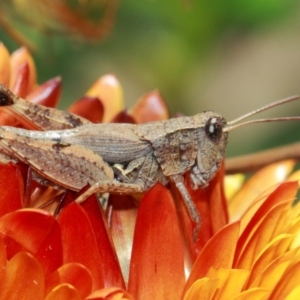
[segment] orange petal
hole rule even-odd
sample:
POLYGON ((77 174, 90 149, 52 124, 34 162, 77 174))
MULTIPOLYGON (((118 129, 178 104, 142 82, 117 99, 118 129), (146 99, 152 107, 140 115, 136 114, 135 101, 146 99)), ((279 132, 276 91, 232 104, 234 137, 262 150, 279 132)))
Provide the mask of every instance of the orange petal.
POLYGON ((169 115, 167 106, 159 91, 155 90, 142 96, 137 102, 134 106, 129 112, 133 117, 137 124, 145 123, 155 121, 160 121, 169 119, 169 115))
POLYGON ((128 287, 128 291, 137 299, 180 299, 185 280, 184 275, 183 246, 178 223, 177 215, 174 203, 169 191, 161 184, 157 184, 145 194, 140 204, 135 229, 128 287))
POLYGON ((84 97, 78 100, 69 107, 68 111, 70 112, 78 115, 85 118, 94 123, 98 123, 102 122, 103 117, 104 113, 104 108, 102 103, 97 97, 85 96, 84 97))
POLYGON ((260 287, 272 290, 276 287, 278 283, 285 275, 286 271, 293 262, 299 262, 299 249, 294 249, 284 254, 273 260, 251 284, 251 288, 256 287, 260 287))
POLYGON ((84 298, 90 294, 92 290, 92 285, 93 283, 91 274, 87 268, 77 263, 68 263, 70 264, 65 264, 58 269, 53 273, 46 279, 46 286, 45 293, 46 295, 57 286, 64 283, 70 284, 77 289, 78 292, 81 297, 84 298))
POLYGON ((32 57, 26 48, 23 47, 12 53, 10 60, 11 64, 10 85, 9 87, 11 88, 15 86, 17 79, 17 75, 21 66, 25 63, 27 63, 29 68, 28 88, 26 92, 30 92, 32 90, 36 83, 36 71, 34 62, 32 57))
POLYGON ((137 210, 138 212, 136 201, 132 196, 126 195, 110 195, 109 200, 108 207, 112 209, 111 220, 111 224, 110 228, 114 243, 117 252, 123 275, 124 280, 127 284, 129 275, 129 265, 131 256, 133 236, 134 234, 134 227, 136 222, 137 210))
MULTIPOLYGON (((276 188, 261 205, 256 211, 243 231, 239 239, 236 252, 236 261, 247 244, 247 242, 251 237, 261 222, 261 221, 268 213, 271 209, 279 203, 281 203, 286 200, 287 201, 293 202, 298 189, 298 185, 297 182, 287 182, 283 183, 276 188)), ((245 222, 242 223, 245 224, 245 222)))
POLYGON ((10 72, 10 55, 7 49, 3 44, 4 43, 0 42, 0 82, 6 86, 8 86, 9 82, 10 72))
POLYGON ((0 299, 7 300, 32 299, 33 295, 35 300, 44 299, 44 276, 42 268, 37 261, 37 260, 27 253, 23 252, 20 252, 12 258, 7 264, 4 277, 0 284, 0 299))
MULTIPOLYGON (((224 193, 223 181, 224 175, 224 166, 222 163, 222 166, 213 179, 210 183, 208 188, 195 190, 191 188, 190 178, 187 176, 185 183, 187 187, 188 191, 196 206, 200 214, 201 220, 201 225, 198 239, 195 246, 195 252, 198 254, 202 249, 209 239, 218 231, 222 228, 228 223, 228 219, 227 204, 224 193)), ((190 230, 186 229, 188 235, 190 230)))
POLYGON ((79 293, 78 292, 72 285, 66 284, 61 284, 53 289, 47 296, 45 299, 46 300, 82 300, 79 293))
POLYGON ((41 264, 46 275, 50 274, 62 264, 62 249, 60 231, 58 224, 52 215, 44 211, 35 209, 24 209, 22 210, 15 211, 0 217, 0 232, 4 235, 8 236, 12 238, 29 252, 34 255, 39 262, 41 264))
POLYGON ((278 254, 277 252, 278 246, 283 239, 287 239, 290 240, 291 235, 285 235, 283 234, 278 236, 269 243, 267 245, 263 251, 260 254, 252 265, 250 274, 245 285, 245 289, 249 288, 254 280, 257 278, 270 263, 279 256, 283 255, 285 252, 278 254))
POLYGON ((123 92, 120 83, 114 75, 109 74, 103 76, 97 80, 87 92, 86 94, 87 96, 96 97, 100 99, 104 106, 104 113, 103 122, 108 122, 112 120, 112 118, 124 108, 123 99, 123 92))
POLYGON ((10 163, 5 165, 0 164, 0 191, 1 189, 0 198, 0 217, 8 213, 16 210, 22 208, 24 199, 24 183, 23 178, 19 169, 16 165, 10 163))
POLYGON ((111 287, 112 288, 107 288, 99 290, 98 290, 94 292, 85 299, 88 300, 134 300, 132 296, 121 288, 111 287))
POLYGON ((100 257, 93 229, 85 211, 75 201, 66 207, 60 214, 58 218, 58 221, 60 225, 62 234, 64 263, 77 262, 82 264, 90 270, 94 281, 93 290, 105 287, 104 286, 104 280, 102 266, 103 263, 100 257))
POLYGON ((18 96, 22 98, 25 98, 29 90, 29 67, 27 62, 24 62, 19 68, 17 73, 15 82, 11 89, 12 92, 18 96))
POLYGON ((243 245, 243 251, 239 254, 235 264, 237 268, 249 269, 259 254, 263 249, 277 234, 281 232, 282 227, 286 221, 285 215, 291 202, 283 202, 278 204, 269 211, 258 227, 254 229, 252 234, 248 242, 243 245))
POLYGON ((204 247, 198 256, 193 266, 193 268, 185 286, 185 291, 187 291, 196 280, 201 278, 205 276, 211 267, 214 267, 215 269, 224 268, 231 268, 232 266, 234 255, 239 233, 239 221, 231 224, 224 227, 212 237, 204 247), (222 251, 219 250, 222 249, 222 251))
POLYGON ((31 93, 27 95, 26 99, 32 103, 41 105, 53 108, 57 106, 61 92, 61 79, 60 77, 56 77, 54 78, 49 80, 40 85, 34 89, 31 93))
POLYGON ((205 277, 195 281, 190 288, 185 294, 183 300, 199 300, 199 298, 200 294, 202 299, 213 299, 213 296, 215 293, 219 283, 219 279, 215 278, 214 279, 205 277))
POLYGON ((231 222, 232 221, 240 219, 248 207, 250 207, 253 202, 266 188, 274 185, 283 181, 287 176, 291 172, 295 165, 295 160, 287 160, 277 163, 271 164, 257 172, 246 182, 242 188, 230 202, 228 206, 230 218, 231 222))
POLYGON ((227 224, 228 224, 228 220, 227 201, 225 197, 224 186, 224 182, 223 182, 225 174, 224 169, 224 162, 223 162, 220 169, 214 178, 210 183, 208 188, 209 196, 210 210, 212 227, 213 235, 217 232, 227 224))
POLYGON ((98 199, 93 195, 81 204, 81 206, 85 211, 91 224, 101 260, 101 268, 98 269, 102 272, 102 276, 104 279, 104 286, 107 287, 113 286, 116 287, 125 288, 125 286, 120 267, 116 253, 112 242, 111 237, 108 233, 106 222, 104 222, 104 218, 102 208, 99 204, 98 199))

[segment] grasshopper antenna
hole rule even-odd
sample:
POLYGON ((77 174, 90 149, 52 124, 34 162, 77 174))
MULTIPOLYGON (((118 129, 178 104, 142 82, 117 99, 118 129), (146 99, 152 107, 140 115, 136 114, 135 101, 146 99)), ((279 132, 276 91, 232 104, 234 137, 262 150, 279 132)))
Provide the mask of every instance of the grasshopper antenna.
POLYGON ((278 106, 294 101, 300 98, 300 96, 296 95, 283 99, 279 100, 264 106, 246 114, 242 116, 227 123, 227 127, 223 128, 223 132, 228 132, 232 130, 246 125, 258 123, 270 122, 281 121, 285 121, 300 120, 300 116, 284 117, 272 118, 268 118, 252 120, 237 124, 235 124, 245 119, 264 111, 272 108, 278 106))

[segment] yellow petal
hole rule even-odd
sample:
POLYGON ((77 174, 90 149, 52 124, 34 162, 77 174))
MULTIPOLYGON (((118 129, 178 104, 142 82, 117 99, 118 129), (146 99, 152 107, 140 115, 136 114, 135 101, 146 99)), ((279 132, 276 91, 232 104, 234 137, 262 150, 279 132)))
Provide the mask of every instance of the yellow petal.
POLYGON ((268 294, 270 294, 270 292, 268 289, 260 288, 253 288, 242 292, 231 300, 263 300, 267 299, 268 294))
POLYGON ((117 78, 113 74, 109 74, 103 76, 96 81, 90 88, 86 93, 87 96, 98 97, 103 104, 104 108, 104 113, 103 122, 110 122, 118 113, 124 109, 123 98, 123 93, 122 88, 117 78))
MULTIPOLYGON (((293 260, 296 262, 291 266, 289 267, 280 279, 277 285, 274 289, 269 298, 270 300, 281 299, 286 299, 286 295, 287 296, 297 288, 299 287, 300 268, 300 264, 299 257, 298 255, 298 260, 293 260)), ((299 296, 298 294, 298 298, 299 300, 299 296)))
POLYGON ((7 49, 3 44, 4 43, 0 43, 0 82, 8 87, 10 75, 10 55, 7 49))
POLYGON ((285 300, 297 300, 299 299, 300 291, 300 285, 296 286, 285 298, 285 300))
POLYGON ((294 167, 296 162, 293 160, 286 160, 281 162, 269 165, 257 172, 246 182, 242 188, 233 198, 229 203, 229 209, 230 221, 239 220, 246 210, 266 188, 274 185, 284 180, 294 167))
POLYGON ((245 176, 246 175, 240 174, 237 174, 233 175, 226 175, 224 185, 225 183, 225 189, 226 199, 229 201, 241 188, 244 182, 245 176))
POLYGON ((219 280, 220 279, 214 278, 216 279, 208 278, 202 278, 196 281, 195 281, 191 287, 184 296, 184 300, 199 300, 199 298, 200 294, 202 299, 212 299, 215 292, 218 286, 219 280))
POLYGON ((245 283, 246 278, 248 277, 249 271, 241 269, 217 269, 211 268, 207 275, 210 278, 216 278, 220 279, 218 283, 218 287, 214 295, 214 300, 224 300, 231 299, 240 293, 245 283))
POLYGON ((300 170, 297 170, 288 176, 287 181, 298 181, 299 183, 300 179, 300 170))

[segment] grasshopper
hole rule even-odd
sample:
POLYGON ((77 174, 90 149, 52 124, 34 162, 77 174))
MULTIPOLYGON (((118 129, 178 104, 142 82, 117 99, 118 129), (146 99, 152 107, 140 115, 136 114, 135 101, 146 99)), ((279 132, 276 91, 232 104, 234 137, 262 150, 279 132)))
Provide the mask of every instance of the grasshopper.
POLYGON ((275 106, 292 101, 299 97, 295 96, 272 103, 249 113, 230 122, 226 121, 220 114, 210 111, 206 111, 191 117, 179 117, 168 120, 139 125, 131 124, 93 124, 86 120, 70 113, 33 104, 19 98, 0 83, 0 104, 8 113, 12 111, 22 119, 29 122, 36 130, 29 130, 5 126, 0 126, 0 147, 1 161, 20 161, 31 166, 35 173, 34 178, 41 183, 47 184, 51 182, 63 188, 79 191, 89 183, 91 187, 75 200, 80 203, 93 193, 120 193, 129 194, 146 192, 158 181, 163 182, 172 181, 180 192, 185 203, 191 219, 195 224, 194 237, 197 237, 201 222, 200 216, 184 184, 183 175, 188 172, 193 190, 207 186, 218 170, 224 157, 229 131, 247 124, 274 121, 299 120, 300 117, 291 117, 254 120, 242 123, 238 123, 248 117, 275 106))

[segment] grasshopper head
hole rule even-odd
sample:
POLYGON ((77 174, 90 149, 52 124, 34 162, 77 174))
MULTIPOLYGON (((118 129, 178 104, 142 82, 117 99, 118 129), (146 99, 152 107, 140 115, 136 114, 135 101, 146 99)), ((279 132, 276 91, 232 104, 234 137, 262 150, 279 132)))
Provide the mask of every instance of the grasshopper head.
POLYGON ((194 173, 200 180, 204 185, 212 179, 219 168, 222 160, 223 160, 226 148, 228 133, 223 130, 227 124, 226 120, 220 115, 211 111, 207 111, 201 114, 201 121, 202 125, 198 133, 199 137, 198 140, 197 161, 197 165, 198 169, 194 173), (198 172, 200 172, 198 176, 196 173, 198 172))
POLYGON ((5 106, 12 105, 13 103, 13 99, 12 101, 13 96, 12 94, 4 85, 0 84, 0 106, 5 106))

